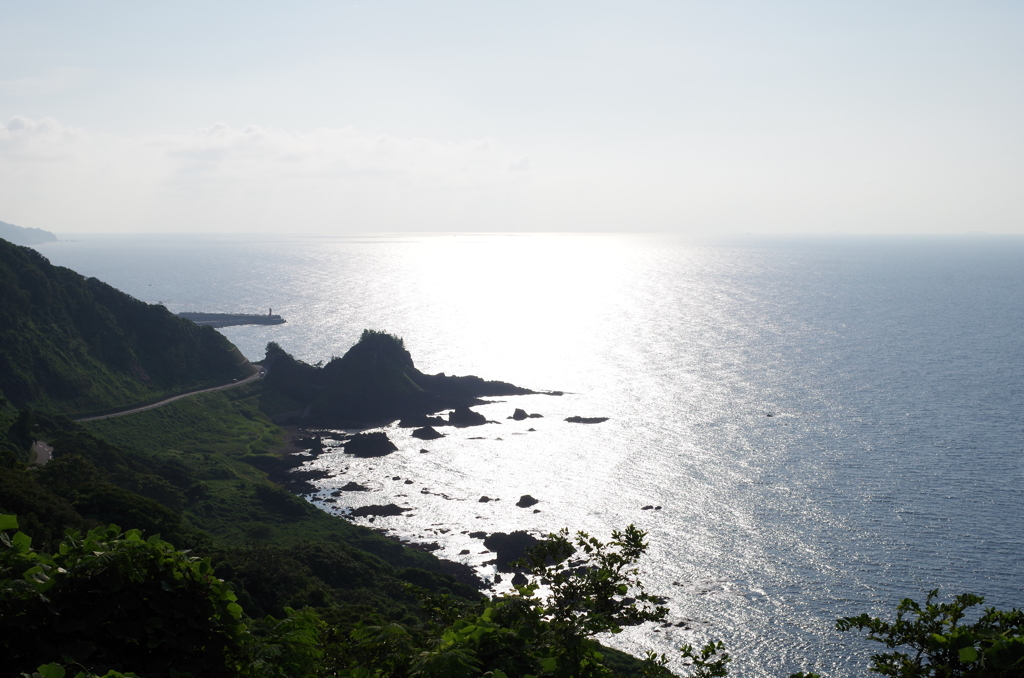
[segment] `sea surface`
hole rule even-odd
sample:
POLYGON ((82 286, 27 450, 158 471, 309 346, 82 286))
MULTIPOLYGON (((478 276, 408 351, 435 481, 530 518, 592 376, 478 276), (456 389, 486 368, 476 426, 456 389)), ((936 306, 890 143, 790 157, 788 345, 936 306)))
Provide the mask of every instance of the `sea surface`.
POLYGON ((279 313, 288 324, 222 329, 250 359, 260 359, 269 340, 311 364, 344 353, 367 327, 401 335, 419 368, 427 373, 470 374, 567 394, 512 397, 478 408, 496 423, 452 432, 426 444, 393 427, 387 431, 401 451, 382 459, 358 460, 329 452, 314 463, 333 472, 314 501, 328 511, 393 502, 415 510, 373 523, 401 537, 441 546, 436 554, 493 572, 481 543, 465 532, 583 530, 602 538, 631 523, 647 531, 651 548, 640 569, 651 592, 669 597, 671 628, 650 625, 627 630, 606 642, 637 653, 650 649, 672 655, 680 644, 722 640, 734 657, 733 676, 784 676, 801 669, 838 677, 864 675, 874 644, 834 630, 835 618, 864 612, 889 616, 901 597, 923 598, 929 589, 984 594, 988 603, 1005 608, 1024 605, 1024 238, 974 237, 737 239, 715 243, 664 236, 590 235, 441 235, 343 237, 87 236, 37 247, 54 263, 99 278, 137 297, 179 311, 279 313), (610 417, 596 426, 566 423, 570 415, 610 417), (329 494, 354 479, 372 491, 329 494), (544 417, 518 422, 507 419, 517 407, 544 417), (514 505, 523 493, 541 500, 529 510, 514 505))

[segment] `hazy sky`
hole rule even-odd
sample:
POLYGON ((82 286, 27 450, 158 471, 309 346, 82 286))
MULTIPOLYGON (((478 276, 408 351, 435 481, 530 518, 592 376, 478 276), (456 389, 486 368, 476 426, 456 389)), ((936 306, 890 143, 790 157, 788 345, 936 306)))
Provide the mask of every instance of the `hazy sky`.
POLYGON ((1024 2, 978 0, 607 2, 366 1, 362 2, 63 2, 0 0, 0 220, 61 232, 134 231, 297 232, 554 230, 565 231, 1024 233, 1024 2))

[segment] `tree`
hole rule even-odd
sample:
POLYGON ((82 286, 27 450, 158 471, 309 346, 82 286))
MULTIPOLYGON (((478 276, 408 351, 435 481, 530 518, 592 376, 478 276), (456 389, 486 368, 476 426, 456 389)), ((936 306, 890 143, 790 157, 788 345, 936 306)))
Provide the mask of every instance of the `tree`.
MULTIPOLYGON (((516 588, 516 592, 462 608, 448 596, 422 596, 422 606, 433 619, 433 625, 418 628, 395 623, 364 624, 356 628, 338 654, 346 669, 338 675, 350 678, 462 678, 524 676, 592 678, 612 675, 599 644, 591 638, 594 634, 620 631, 623 627, 664 619, 667 610, 643 589, 635 564, 646 550, 645 533, 632 526, 613 532, 611 541, 605 544, 581 531, 571 540, 566 530, 550 535, 520 563, 534 578, 533 582, 516 588), (547 596, 537 595, 544 588, 547 596)), ((647 665, 653 675, 669 675, 654 660, 647 665)))
POLYGON ((882 675, 902 678, 919 677, 965 678, 970 677, 1007 678, 1024 676, 1024 612, 1018 609, 1002 611, 987 607, 973 624, 962 623, 969 608, 983 604, 983 597, 968 593, 957 596, 952 603, 935 603, 939 593, 937 589, 930 592, 923 607, 911 599, 905 599, 898 605, 895 622, 888 622, 864 614, 837 620, 837 630, 867 630, 869 639, 882 643, 892 651, 873 655, 871 671, 882 675), (909 652, 898 649, 907 648, 909 652))
MULTIPOLYGON (((603 632, 619 633, 623 627, 664 619, 668 610, 659 605, 660 600, 646 592, 635 565, 646 550, 645 533, 630 524, 624 531, 613 531, 611 541, 605 544, 583 532, 578 532, 572 541, 564 528, 530 551, 526 559, 529 571, 551 592, 537 610, 546 624, 544 629, 557 670, 549 672, 556 676, 587 675, 582 671, 593 659, 598 646, 590 637, 603 632), (581 553, 583 557, 574 561, 569 559, 581 553)), ((523 588, 524 593, 532 595, 538 585, 523 588)))
MULTIPOLYGON (((234 595, 225 583, 214 576, 209 561, 192 557, 154 536, 144 540, 138 529, 123 532, 114 525, 97 528, 84 535, 70 529, 54 554, 35 551, 24 533, 0 534, 0 634, 7 646, 5 661, 14 670, 30 671, 47 662, 64 662, 94 673, 131 670, 145 676, 163 676, 178 673, 211 674, 225 671, 235 661, 234 650, 242 645, 245 629, 234 595)), ((0 529, 16 529, 17 522, 13 515, 0 517, 0 529)))

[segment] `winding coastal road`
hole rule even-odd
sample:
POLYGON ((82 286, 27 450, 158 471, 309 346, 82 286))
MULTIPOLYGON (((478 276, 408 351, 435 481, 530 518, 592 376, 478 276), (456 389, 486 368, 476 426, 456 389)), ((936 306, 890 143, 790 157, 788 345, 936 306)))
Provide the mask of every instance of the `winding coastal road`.
POLYGON ((250 376, 243 379, 219 386, 202 389, 177 395, 155 403, 118 412, 97 416, 75 419, 76 422, 83 422, 99 420, 122 416, 157 408, 178 400, 198 394, 227 389, 243 385, 263 377, 266 372, 265 368, 253 365, 254 373, 250 376))

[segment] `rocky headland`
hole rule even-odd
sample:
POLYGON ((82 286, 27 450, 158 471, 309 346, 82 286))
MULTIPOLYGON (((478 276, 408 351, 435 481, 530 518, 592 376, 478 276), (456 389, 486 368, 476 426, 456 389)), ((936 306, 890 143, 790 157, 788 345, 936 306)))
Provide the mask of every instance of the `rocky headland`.
POLYGON ((485 380, 476 376, 427 375, 417 369, 402 340, 387 333, 365 330, 359 342, 339 358, 334 358, 324 366, 314 366, 295 359, 274 342, 268 344, 264 366, 268 369, 265 384, 302 406, 281 423, 357 428, 400 420, 403 427, 423 428, 449 425, 459 427, 486 424, 486 418, 468 408, 485 402, 482 398, 489 397, 536 394, 540 392, 504 382, 485 380), (451 409, 447 419, 431 415, 451 409))

